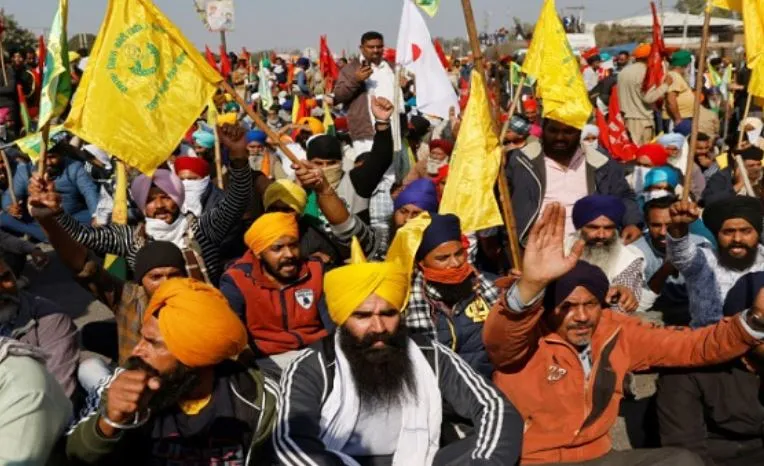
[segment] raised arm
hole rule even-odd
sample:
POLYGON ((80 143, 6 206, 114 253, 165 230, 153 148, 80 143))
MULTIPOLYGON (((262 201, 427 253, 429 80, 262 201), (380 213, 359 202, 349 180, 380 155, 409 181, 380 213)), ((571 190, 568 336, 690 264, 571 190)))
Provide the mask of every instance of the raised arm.
POLYGON ((668 230, 669 234, 667 240, 667 256, 676 269, 685 276, 686 281, 691 279, 708 268, 707 260, 699 248, 691 239, 689 233, 689 225, 699 218, 700 212, 698 206, 690 201, 680 201, 673 204, 669 210, 672 222, 668 230))
POLYGON ((246 147, 246 133, 241 126, 225 124, 217 129, 222 144, 229 149, 230 167, 230 183, 226 190, 224 198, 217 206, 203 214, 199 219, 199 229, 211 242, 219 244, 236 223, 241 221, 250 198, 252 197, 252 172, 248 164, 248 153, 246 147))
POLYGON ((360 167, 355 168, 350 171, 350 178, 355 189, 359 196, 369 199, 392 162, 393 158, 393 147, 392 132, 390 128, 390 120, 394 108, 393 104, 383 97, 371 97, 372 111, 376 120, 375 128, 376 130, 370 155, 360 167))

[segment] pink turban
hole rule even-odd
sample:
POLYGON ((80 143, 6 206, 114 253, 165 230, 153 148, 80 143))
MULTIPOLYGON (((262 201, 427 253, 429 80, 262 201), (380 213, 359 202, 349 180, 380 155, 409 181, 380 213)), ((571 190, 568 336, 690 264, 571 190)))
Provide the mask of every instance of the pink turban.
POLYGON ((183 205, 185 197, 183 185, 180 179, 173 173, 166 169, 157 169, 152 178, 142 174, 135 179, 131 185, 131 194, 137 205, 142 212, 145 210, 149 192, 152 186, 156 186, 168 195, 179 207, 183 205))

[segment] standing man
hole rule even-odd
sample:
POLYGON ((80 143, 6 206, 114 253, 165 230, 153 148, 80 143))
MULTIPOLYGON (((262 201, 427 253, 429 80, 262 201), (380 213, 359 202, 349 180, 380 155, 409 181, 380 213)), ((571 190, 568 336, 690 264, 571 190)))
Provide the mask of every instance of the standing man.
POLYGON ((669 74, 671 81, 666 94, 666 112, 663 117, 670 119, 674 125, 674 131, 685 136, 690 136, 694 106, 694 92, 690 87, 686 79, 688 67, 692 64, 692 53, 686 50, 680 50, 672 53, 669 64, 669 74))
POLYGON ((640 146, 651 141, 656 134, 654 113, 654 104, 663 97, 672 81, 671 77, 667 76, 662 85, 643 91, 643 84, 647 70, 646 61, 649 56, 651 47, 649 44, 641 44, 633 51, 634 62, 626 66, 619 72, 617 81, 619 101, 626 125, 633 141, 640 146))

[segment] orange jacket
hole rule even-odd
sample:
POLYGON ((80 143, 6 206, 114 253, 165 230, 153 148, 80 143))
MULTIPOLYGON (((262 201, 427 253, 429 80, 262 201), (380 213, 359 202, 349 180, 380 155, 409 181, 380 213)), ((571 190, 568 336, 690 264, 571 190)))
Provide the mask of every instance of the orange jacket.
POLYGON ((548 329, 541 318, 543 310, 541 301, 524 313, 516 313, 509 309, 504 295, 497 303, 484 324, 483 335, 486 351, 497 369, 492 379, 519 411, 525 422, 522 464, 587 461, 600 457, 611 450, 610 430, 617 418, 625 374, 630 372, 647 370, 653 367, 695 366, 719 363, 740 356, 758 342, 745 329, 738 316, 726 318, 716 325, 692 331, 688 328, 662 328, 643 322, 638 318, 604 310, 592 340, 592 370, 587 380, 575 348, 548 329))

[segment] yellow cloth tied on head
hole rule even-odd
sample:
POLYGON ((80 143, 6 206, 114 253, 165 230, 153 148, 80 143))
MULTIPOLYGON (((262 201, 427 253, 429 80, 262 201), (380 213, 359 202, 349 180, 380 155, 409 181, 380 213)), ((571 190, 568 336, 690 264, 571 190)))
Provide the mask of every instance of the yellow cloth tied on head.
POLYGON ((296 215, 288 213, 275 212, 265 214, 258 218, 249 228, 244 237, 244 242, 255 254, 259 254, 271 246, 276 241, 282 237, 286 236, 290 236, 294 238, 299 238, 299 229, 296 215))
POLYGON ((383 299, 400 311, 405 304, 408 293, 409 279, 406 270, 397 262, 365 262, 361 254, 357 257, 359 248, 354 248, 354 252, 350 265, 337 268, 327 273, 324 278, 324 290, 330 317, 338 325, 343 325, 352 314, 367 298, 373 294, 383 299))
POLYGON ((315 117, 303 117, 298 121, 298 125, 308 125, 312 134, 317 135, 325 133, 325 129, 323 123, 315 117))
POLYGON ((225 296, 217 289, 205 283, 187 278, 176 278, 164 282, 153 295, 144 314, 144 323, 157 314, 159 330, 170 353, 188 367, 200 367, 213 366, 225 360, 238 355, 247 345, 247 332, 240 319, 231 309, 225 296))
POLYGON ((218 125, 229 124, 233 125, 237 124, 238 120, 238 116, 237 113, 224 113, 226 114, 218 115, 217 119, 217 123, 218 125))
POLYGON ((302 187, 290 180, 282 179, 274 182, 268 186, 264 193, 263 200, 264 207, 267 211, 274 202, 278 201, 282 202, 300 214, 304 212, 307 202, 307 193, 302 187))

